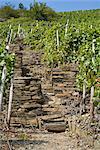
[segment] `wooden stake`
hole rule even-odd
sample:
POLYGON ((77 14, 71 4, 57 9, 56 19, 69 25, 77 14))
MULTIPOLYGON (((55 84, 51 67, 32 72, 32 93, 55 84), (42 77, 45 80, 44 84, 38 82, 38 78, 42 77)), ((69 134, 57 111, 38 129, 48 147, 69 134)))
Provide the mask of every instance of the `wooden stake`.
MULTIPOLYGON (((2 73, 1 83, 0 90, 0 112, 2 109, 2 103, 4 90, 4 86, 6 78, 6 71, 7 73, 6 65, 4 65, 2 73)), ((7 45, 5 50, 6 52, 6 54, 9 50, 9 45, 7 45)))
POLYGON ((14 40, 16 37, 16 33, 14 33, 14 38, 13 36, 14 40))
POLYGON ((83 112, 85 112, 85 103, 86 91, 86 84, 84 80, 83 87, 83 112))
POLYGON ((18 32, 17 33, 19 37, 20 31, 20 23, 18 27, 18 32))
POLYGON ((83 97, 80 104, 80 116, 84 111, 85 113, 85 103, 86 91, 86 84, 84 80, 83 87, 83 97))
MULTIPOLYGON (((91 121, 93 119, 94 115, 94 106, 93 102, 94 92, 94 86, 92 86, 91 89, 90 104, 90 113, 91 121)), ((96 39, 93 39, 92 44, 92 50, 95 56, 95 45, 96 39)))
POLYGON ((95 52, 95 44, 96 40, 94 39, 93 38, 92 45, 92 50, 94 54, 95 52))
POLYGON ((94 107, 93 103, 94 91, 94 85, 93 87, 92 85, 91 90, 90 103, 90 116, 92 120, 94 116, 94 107))
POLYGON ((6 65, 4 65, 2 75, 1 81, 0 94, 0 113, 2 110, 2 102, 4 90, 4 86, 6 77, 6 65))
POLYGON ((57 29, 57 48, 59 48, 59 33, 57 29))
POLYGON ((12 102, 13 94, 13 78, 11 78, 11 84, 9 97, 8 112, 7 121, 8 125, 10 125, 10 121, 11 111, 12 102))
POLYGON ((10 34, 9 43, 8 44, 12 43, 11 42, 13 30, 12 28, 10 34))
POLYGON ((9 42, 11 31, 11 24, 9 27, 9 31, 7 35, 6 41, 7 45, 9 42))
POLYGON ((65 38, 67 36, 68 28, 69 19, 68 18, 67 23, 65 29, 65 38))

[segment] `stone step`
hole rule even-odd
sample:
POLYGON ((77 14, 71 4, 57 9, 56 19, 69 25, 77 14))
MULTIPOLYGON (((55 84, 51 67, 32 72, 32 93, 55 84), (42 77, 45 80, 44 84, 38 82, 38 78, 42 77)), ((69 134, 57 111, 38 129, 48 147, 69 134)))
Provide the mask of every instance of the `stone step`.
POLYGON ((47 115, 43 116, 38 116, 37 119, 40 119, 44 121, 48 121, 54 119, 62 118, 64 116, 61 114, 55 114, 51 115, 47 115))
POLYGON ((41 108, 36 108, 36 109, 32 107, 28 108, 21 108, 17 109, 17 112, 16 109, 12 109, 13 113, 12 117, 13 116, 21 117, 24 118, 22 117, 30 118, 30 116, 36 116, 34 117, 43 115, 43 112, 41 108))
POLYGON ((22 125, 27 126, 27 125, 32 126, 38 126, 38 120, 36 118, 30 119, 28 119, 20 117, 11 117, 11 126, 18 126, 22 125))
POLYGON ((49 93, 49 92, 45 94, 48 96, 55 96, 54 92, 49 93))
POLYGON ((61 67, 57 68, 53 68, 53 72, 60 72, 65 71, 63 72, 69 71, 74 72, 78 72, 78 68, 76 67, 79 66, 74 64, 72 67, 69 63, 68 65, 66 65, 60 68, 61 67))
POLYGON ((62 110, 58 107, 54 108, 42 108, 43 111, 50 112, 54 112, 52 113, 57 112, 61 112, 62 110))
POLYGON ((45 123, 49 123, 60 122, 65 122, 65 118, 63 117, 55 119, 53 119, 44 121, 45 123))
POLYGON ((65 97, 70 97, 71 95, 72 94, 65 92, 67 93, 59 93, 55 95, 56 97, 61 98, 65 98, 63 97, 67 98, 65 97))
POLYGON ((23 99, 24 96, 27 100, 28 95, 29 96, 35 96, 39 95, 41 91, 40 90, 36 90, 32 92, 30 91, 20 91, 22 92, 18 91, 14 91, 14 96, 15 98, 20 97, 23 99))
POLYGON ((60 71, 58 72, 54 72, 52 73, 52 77, 53 77, 57 76, 55 77, 63 76, 61 77, 71 76, 72 77, 76 75, 76 73, 75 72, 67 71, 62 72, 64 71, 60 71))
POLYGON ((72 82, 68 82, 60 83, 56 84, 58 83, 54 84, 53 83, 53 87, 57 87, 56 86, 58 87, 65 88, 69 85, 73 85, 74 87, 75 83, 74 81, 72 82))
POLYGON ((66 128, 66 123, 64 122, 54 122, 52 123, 45 123, 44 125, 45 129, 49 131, 50 132, 57 132, 55 133, 61 132, 65 132, 66 128))
POLYGON ((30 81, 34 80, 39 81, 41 79, 34 77, 25 77, 19 76, 21 77, 14 78, 14 80, 32 80, 30 81))

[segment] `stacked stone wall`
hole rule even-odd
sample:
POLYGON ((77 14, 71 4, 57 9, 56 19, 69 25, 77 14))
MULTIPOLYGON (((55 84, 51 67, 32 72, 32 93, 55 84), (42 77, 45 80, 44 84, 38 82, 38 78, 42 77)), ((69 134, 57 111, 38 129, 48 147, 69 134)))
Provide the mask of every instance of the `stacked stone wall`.
POLYGON ((54 122, 65 121, 61 118, 67 115, 74 115, 78 113, 79 113, 79 109, 80 99, 79 91, 76 87, 76 75, 78 71, 77 68, 77 64, 66 64, 66 65, 53 68, 50 68, 46 66, 42 63, 41 62, 42 53, 35 52, 31 50, 26 51, 25 48, 20 48, 19 44, 15 44, 17 45, 11 45, 11 52, 15 52, 16 56, 15 70, 14 73, 14 91, 12 109, 12 118, 11 120, 14 125, 14 123, 29 124, 24 121, 30 122, 34 124, 33 120, 37 118, 40 119, 45 120, 45 121, 51 118, 54 119, 54 122), (29 120, 31 119, 32 121, 29 120))

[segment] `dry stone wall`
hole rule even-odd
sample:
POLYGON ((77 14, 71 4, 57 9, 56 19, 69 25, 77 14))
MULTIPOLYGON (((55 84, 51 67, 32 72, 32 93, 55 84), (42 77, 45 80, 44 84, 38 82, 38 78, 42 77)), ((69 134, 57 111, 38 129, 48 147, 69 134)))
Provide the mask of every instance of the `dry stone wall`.
POLYGON ((25 124, 25 120, 26 121, 30 120, 30 118, 34 119, 37 116, 42 115, 42 105, 44 102, 44 100, 41 89, 41 80, 39 76, 34 73, 33 75, 34 66, 36 66, 40 65, 40 58, 39 54, 35 53, 36 52, 28 51, 28 52, 20 48, 19 44, 17 45, 12 45, 10 49, 11 49, 12 52, 15 52, 16 58, 15 68, 14 73, 14 90, 13 99, 11 121, 13 123, 15 122, 16 124, 16 117, 17 119, 17 123, 21 124, 25 124))
POLYGON ((58 126, 60 131, 65 130, 66 126, 66 122, 64 118, 67 115, 74 115, 78 113, 79 113, 80 96, 79 93, 78 89, 76 87, 75 83, 77 71, 77 64, 68 64, 54 68, 49 68, 43 64, 41 62, 42 53, 38 53, 31 50, 26 51, 24 47, 19 43, 15 45, 11 45, 11 52, 15 52, 16 56, 15 70, 14 75, 14 93, 13 100, 12 113, 11 122, 14 126, 14 124, 35 125, 39 126, 39 122, 36 120, 41 120, 43 125, 49 130, 56 129, 55 127, 58 126))
POLYGON ((78 70, 77 69, 77 65, 73 64, 68 64, 62 67, 53 68, 52 71, 48 70, 48 73, 49 77, 48 77, 50 82, 46 81, 48 82, 43 86, 43 90, 46 94, 51 95, 51 98, 54 105, 61 105, 65 107, 66 109, 62 111, 65 111, 65 114, 72 114, 72 115, 79 112, 79 108, 80 98, 79 91, 76 87, 76 75, 78 70))

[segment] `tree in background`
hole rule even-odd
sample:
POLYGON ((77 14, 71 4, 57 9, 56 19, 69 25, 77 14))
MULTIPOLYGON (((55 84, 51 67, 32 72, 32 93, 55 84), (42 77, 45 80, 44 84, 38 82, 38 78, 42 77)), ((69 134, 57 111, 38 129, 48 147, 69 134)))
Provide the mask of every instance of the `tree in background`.
POLYGON ((56 12, 51 8, 46 5, 46 3, 42 3, 34 2, 33 8, 31 4, 30 15, 30 16, 32 19, 39 20, 46 20, 44 21, 53 20, 56 16, 56 12))
POLYGON ((19 16, 17 12, 14 8, 11 7, 13 6, 7 5, 3 7, 0 9, 0 17, 3 18, 8 19, 12 17, 16 18, 20 17, 19 16))
POLYGON ((19 3, 19 9, 24 10, 25 8, 23 4, 24 3, 19 3))
POLYGON ((30 5, 30 9, 28 10, 24 7, 23 3, 19 3, 18 9, 14 9, 11 5, 5 5, 4 7, 0 8, 0 18, 4 18, 9 19, 12 17, 16 18, 21 17, 27 17, 31 18, 35 20, 40 20, 51 21, 57 19, 57 15, 58 16, 56 12, 51 8, 46 5, 46 3, 39 3, 34 1, 34 2, 33 6, 31 3, 30 5))
POLYGON ((19 3, 19 6, 17 11, 20 17, 27 17, 28 16, 27 12, 29 11, 25 9, 27 8, 25 8, 23 3, 19 3))

